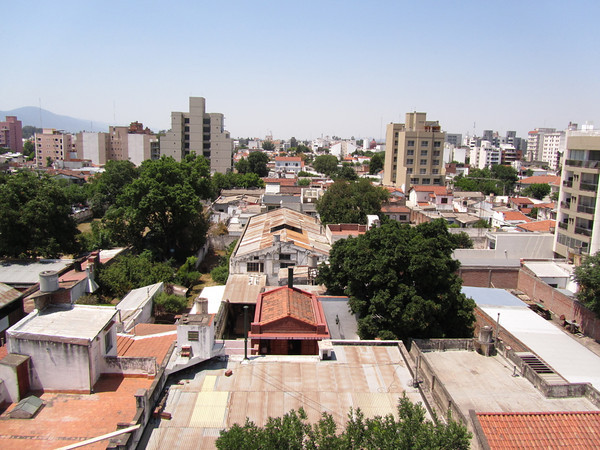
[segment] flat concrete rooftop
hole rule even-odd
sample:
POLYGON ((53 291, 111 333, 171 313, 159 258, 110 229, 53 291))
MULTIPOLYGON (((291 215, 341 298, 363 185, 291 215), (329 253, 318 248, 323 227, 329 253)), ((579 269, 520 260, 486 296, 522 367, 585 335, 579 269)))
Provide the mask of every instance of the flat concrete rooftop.
POLYGON ((404 391, 413 402, 422 401, 419 392, 411 386, 411 378, 397 346, 344 346, 334 345, 335 360, 322 361, 310 356, 278 356, 254 357, 245 363, 240 357, 230 357, 227 362, 211 362, 170 387, 165 410, 173 415, 171 420, 162 420, 158 426, 151 431, 146 448, 151 449, 176 448, 213 448, 221 429, 229 427, 236 423, 243 425, 247 417, 259 426, 263 426, 269 417, 279 417, 292 409, 304 408, 310 422, 317 422, 324 411, 331 414, 338 425, 338 431, 345 425, 350 407, 359 408, 369 417, 391 413, 395 415, 398 400, 404 391), (225 376, 227 368, 234 372, 229 378, 225 376))
POLYGON ((480 412, 535 412, 558 411, 586 411, 599 410, 589 400, 583 397, 571 398, 546 398, 526 379, 520 376, 513 376, 514 366, 501 356, 486 357, 473 351, 447 351, 445 352, 427 352, 423 355, 431 365, 439 381, 443 383, 459 407, 462 413, 467 417, 470 409, 480 412))
POLYGON ((73 338, 90 340, 95 338, 98 334, 104 328, 117 312, 114 308, 110 307, 79 305, 72 307, 66 307, 51 305, 43 310, 33 312, 9 329, 10 334, 17 337, 24 335, 28 336, 33 335, 45 336, 57 338, 73 338))

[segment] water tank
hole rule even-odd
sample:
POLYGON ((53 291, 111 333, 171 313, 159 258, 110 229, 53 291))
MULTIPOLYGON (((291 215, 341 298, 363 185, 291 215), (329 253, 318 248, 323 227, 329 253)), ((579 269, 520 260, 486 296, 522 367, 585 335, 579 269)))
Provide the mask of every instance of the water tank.
POLYGON ((479 337, 479 341, 482 343, 491 343, 492 341, 492 337, 493 329, 489 326, 485 326, 480 328, 479 337))
POLYGON ((317 266, 318 260, 318 256, 314 254, 310 254, 308 258, 308 266, 311 268, 316 268, 317 266))
POLYGON ((40 286, 40 291, 45 292, 53 292, 59 290, 59 285, 58 272, 54 271, 44 271, 39 274, 40 286))

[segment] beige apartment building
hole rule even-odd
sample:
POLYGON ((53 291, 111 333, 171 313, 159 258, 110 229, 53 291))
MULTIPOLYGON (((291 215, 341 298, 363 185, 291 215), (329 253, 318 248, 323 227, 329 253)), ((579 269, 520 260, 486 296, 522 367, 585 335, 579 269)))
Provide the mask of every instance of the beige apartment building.
POLYGON ((384 185, 400 187, 405 193, 414 185, 444 185, 444 177, 445 173, 443 159, 443 150, 445 139, 445 132, 442 132, 438 121, 427 121, 425 112, 406 113, 406 123, 388 123, 386 134, 386 148, 384 168, 384 185))
POLYGON ((172 156, 176 161, 180 161, 187 155, 193 153, 204 155, 210 162, 211 172, 225 173, 232 169, 233 147, 233 142, 228 131, 224 131, 224 116, 220 113, 206 113, 204 97, 189 97, 189 112, 171 112, 171 128, 165 135, 160 138, 160 155, 172 156))
POLYGON ((36 165, 40 167, 50 166, 54 161, 58 160, 67 161, 76 158, 76 152, 73 144, 72 135, 55 129, 48 128, 44 128, 42 133, 35 133, 35 157, 36 165))
POLYGON ((599 198, 600 192, 598 188, 600 171, 600 130, 594 130, 582 131, 567 131, 566 153, 561 178, 560 200, 557 219, 558 225, 555 235, 554 252, 564 257, 571 259, 578 259, 582 255, 592 255, 600 250, 600 203, 599 198))

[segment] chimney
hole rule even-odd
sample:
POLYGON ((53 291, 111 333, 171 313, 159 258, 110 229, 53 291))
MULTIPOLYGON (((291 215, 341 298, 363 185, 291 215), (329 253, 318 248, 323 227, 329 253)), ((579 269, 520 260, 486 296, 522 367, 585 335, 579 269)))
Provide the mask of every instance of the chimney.
POLYGON ((288 267, 288 288, 292 289, 293 287, 293 281, 294 271, 293 267, 288 267))
POLYGON ((196 309, 196 313, 204 315, 208 314, 208 299, 206 298, 198 297, 196 300, 197 307, 196 309))

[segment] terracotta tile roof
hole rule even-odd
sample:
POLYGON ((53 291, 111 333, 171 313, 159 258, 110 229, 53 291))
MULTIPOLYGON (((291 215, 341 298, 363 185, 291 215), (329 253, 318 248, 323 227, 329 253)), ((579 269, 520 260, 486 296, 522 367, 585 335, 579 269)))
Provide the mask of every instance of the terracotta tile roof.
POLYGON ((477 413, 478 419, 491 449, 508 449, 519 448, 542 449, 560 448, 595 449, 600 441, 600 411, 592 411, 590 412, 556 412, 512 413, 477 413))
POLYGON ((533 176, 525 178, 520 181, 521 184, 529 185, 530 184, 553 184, 557 185, 560 184, 560 176, 548 175, 536 175, 538 176, 533 176))
POLYGON ((526 222, 531 222, 532 220, 519 211, 505 211, 502 213, 504 217, 505 222, 506 221, 515 221, 522 220, 526 222))
POLYGON ((302 161, 301 157, 277 157, 276 156, 275 161, 291 161, 300 162, 302 161))
POLYGON ((527 231, 549 232, 552 229, 556 228, 556 220, 543 220, 541 221, 536 221, 517 225, 517 227, 527 231))
POLYGON ((312 303, 312 294, 294 288, 292 289, 286 286, 267 292, 262 295, 262 305, 259 323, 263 324, 277 320, 286 317, 291 316, 311 324, 316 325, 316 318, 312 303))
POLYGON ((552 202, 548 203, 538 203, 533 206, 539 209, 540 208, 545 208, 552 209, 556 208, 556 203, 552 202))
POLYGON ((528 198, 526 197, 514 197, 509 199, 510 202, 516 205, 520 205, 533 204, 534 202, 528 198))
POLYGON ((410 188, 413 189, 417 192, 430 192, 436 195, 450 195, 446 188, 443 186, 418 185, 415 185, 410 188))
POLYGON ((132 333, 137 336, 142 336, 151 335, 173 331, 176 331, 177 327, 175 324, 160 324, 144 323, 140 323, 135 326, 132 333))
POLYGON ((293 186, 297 183, 295 178, 263 178, 263 180, 266 184, 268 183, 279 184, 282 186, 293 186))
POLYGON ((0 283, 0 306, 5 306, 17 299, 22 295, 22 293, 10 286, 4 283, 0 283))
POLYGON ((410 209, 407 207, 402 205, 386 204, 381 207, 381 211, 384 213, 410 213, 410 209))
POLYGON ((390 193, 402 193, 403 195, 403 192, 401 188, 387 186, 387 187, 384 188, 390 193))

